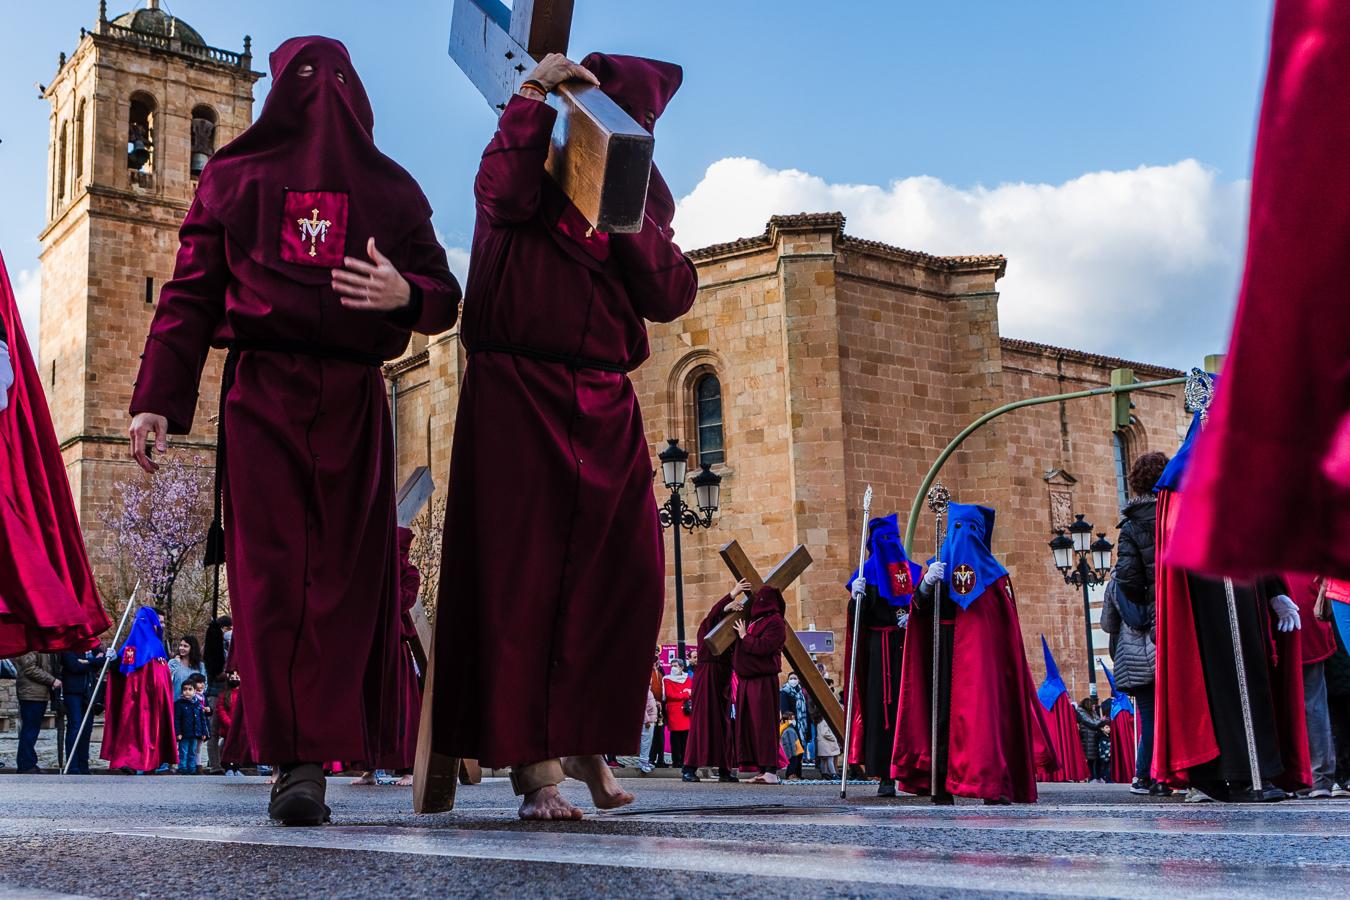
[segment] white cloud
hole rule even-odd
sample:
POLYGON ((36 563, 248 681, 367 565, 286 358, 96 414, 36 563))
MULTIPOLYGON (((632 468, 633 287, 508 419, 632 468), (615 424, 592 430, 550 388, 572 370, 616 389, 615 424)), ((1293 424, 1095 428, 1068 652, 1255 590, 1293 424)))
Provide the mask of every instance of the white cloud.
POLYGON ((841 210, 848 218, 847 233, 938 255, 1002 253, 1008 257, 1007 275, 1000 282, 1000 315, 1002 334, 1146 361, 1185 366, 1197 364, 1205 353, 1223 351, 1233 310, 1245 220, 1248 182, 1226 182, 1195 160, 1129 170, 1090 173, 1058 185, 1021 183, 959 189, 926 175, 893 181, 888 186, 836 184, 794 169, 775 170, 754 159, 730 158, 713 163, 693 191, 679 201, 675 226, 681 245, 692 248, 760 233, 771 214, 841 210))
POLYGON ((13 284, 14 292, 24 331, 33 354, 37 355, 39 344, 39 331, 41 288, 41 271, 34 269, 19 270, 13 284))

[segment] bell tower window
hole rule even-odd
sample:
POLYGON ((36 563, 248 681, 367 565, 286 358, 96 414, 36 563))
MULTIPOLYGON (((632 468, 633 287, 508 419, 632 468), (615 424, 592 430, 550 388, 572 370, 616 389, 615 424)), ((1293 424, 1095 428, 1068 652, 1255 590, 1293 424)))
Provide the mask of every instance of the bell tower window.
POLYGON ((696 379, 694 386, 694 400, 696 420, 697 448, 697 459, 699 464, 719 465, 725 463, 722 400, 720 381, 716 375, 710 372, 696 379))
POLYGON ((57 150, 55 195, 58 204, 64 202, 66 195, 67 163, 68 159, 68 123, 63 122, 60 127, 57 150))
POLYGON ((128 126, 128 140, 127 166, 130 171, 146 174, 153 173, 156 104, 153 98, 144 93, 138 92, 131 96, 128 126))
POLYGON ((191 175, 195 178, 200 176, 210 158, 214 155, 216 148, 216 137, 217 117, 215 111, 207 106, 201 105, 192 109, 191 126, 191 175))
POLYGON ((74 180, 77 191, 84 175, 85 135, 86 131, 86 101, 82 99, 78 105, 77 116, 75 126, 75 137, 73 162, 74 180))

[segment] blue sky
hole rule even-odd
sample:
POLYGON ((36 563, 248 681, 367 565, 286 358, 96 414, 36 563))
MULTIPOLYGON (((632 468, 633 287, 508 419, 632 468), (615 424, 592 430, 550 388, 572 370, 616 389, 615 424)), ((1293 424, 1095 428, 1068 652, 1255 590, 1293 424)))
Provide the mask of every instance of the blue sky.
MULTIPOLYGON (((682 205, 676 232, 688 247, 759 231, 768 214, 831 204, 849 214, 852 233, 939 253, 1006 252, 1010 261, 1002 305, 1005 334, 1181 365, 1221 348, 1240 256, 1247 176, 1270 18, 1270 0, 1189 0, 1185 2, 860 2, 825 4, 785 0, 577 0, 573 50, 603 49, 672 59, 686 66, 685 86, 658 127, 658 160, 682 205)), ((472 221, 470 185, 477 158, 493 127, 493 114, 446 55, 450 0, 283 2, 256 0, 167 0, 163 5, 198 29, 212 45, 234 50, 251 33, 260 69, 270 48, 296 33, 324 33, 346 41, 373 100, 379 144, 420 179, 436 210, 435 225, 450 248, 467 247, 472 221)), ((11 39, 0 59, 0 246, 28 304, 35 302, 37 234, 43 224, 48 108, 32 85, 52 77, 58 52, 73 50, 81 26, 93 27, 95 0, 16 4, 5 13, 11 39)), ((110 0, 110 15, 132 9, 135 0, 110 0)))

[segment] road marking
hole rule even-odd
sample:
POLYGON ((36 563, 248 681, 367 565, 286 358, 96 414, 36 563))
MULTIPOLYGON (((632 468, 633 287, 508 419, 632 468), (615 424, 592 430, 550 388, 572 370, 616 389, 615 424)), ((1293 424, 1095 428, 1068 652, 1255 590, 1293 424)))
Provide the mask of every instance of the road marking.
POLYGON ((81 829, 84 833, 263 846, 410 854, 428 856, 696 872, 784 879, 1056 895, 1154 897, 1170 893, 1196 897, 1323 897, 1339 894, 1349 873, 1345 867, 1223 865, 1194 860, 1158 864, 1103 856, 1078 858, 980 853, 950 853, 913 849, 835 847, 801 843, 753 846, 737 841, 546 832, 524 827, 499 831, 358 826, 294 829, 274 827, 234 828, 206 826, 163 827, 133 829, 81 829))

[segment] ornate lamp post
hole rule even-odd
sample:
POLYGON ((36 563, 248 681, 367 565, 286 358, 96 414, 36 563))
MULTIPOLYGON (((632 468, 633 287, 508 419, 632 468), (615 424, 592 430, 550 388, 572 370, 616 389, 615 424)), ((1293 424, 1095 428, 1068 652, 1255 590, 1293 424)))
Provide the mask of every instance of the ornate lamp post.
POLYGON ((1064 529, 1058 529, 1049 544, 1055 563, 1067 583, 1082 589, 1086 641, 1088 685, 1092 694, 1096 695, 1096 689, 1089 588, 1104 584, 1111 568, 1113 544, 1107 540, 1104 533, 1097 533, 1097 540, 1092 541, 1093 526, 1085 521, 1084 515, 1075 513, 1075 520, 1069 527, 1067 536, 1064 529))
POLYGON ((677 638, 678 656, 683 661, 687 660, 684 617, 681 547, 681 528, 693 533, 697 528, 710 528, 719 506, 721 477, 713 472, 708 464, 703 464, 701 471, 692 478, 696 508, 692 508, 684 501, 682 491, 685 487, 689 453, 679 446, 679 439, 670 438, 666 449, 658 455, 665 487, 670 490, 670 498, 660 509, 659 517, 662 528, 673 529, 677 638))

